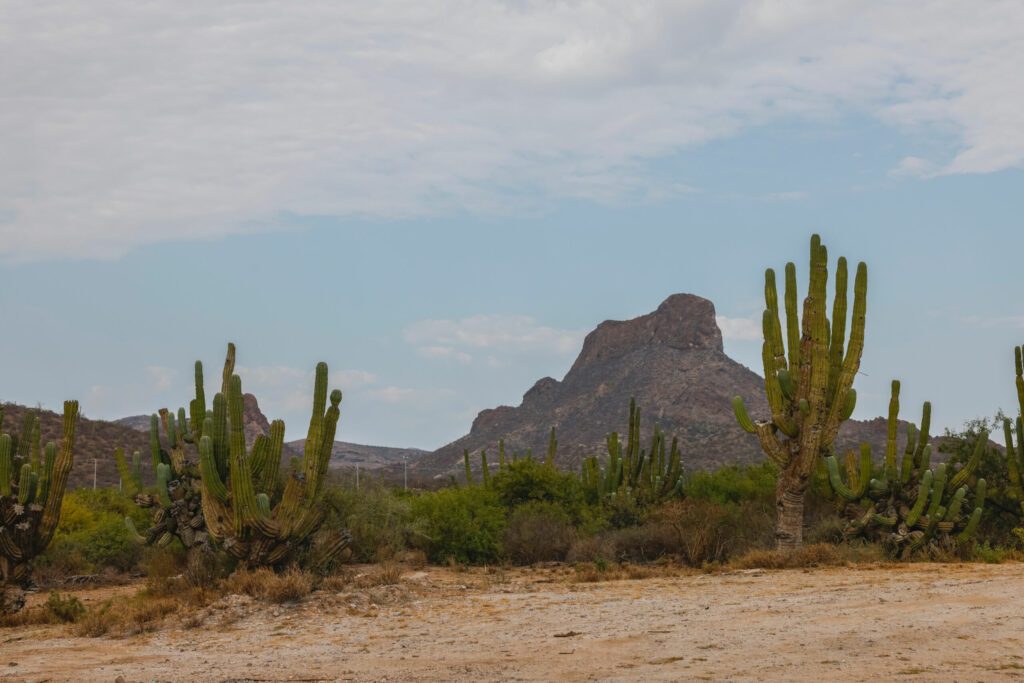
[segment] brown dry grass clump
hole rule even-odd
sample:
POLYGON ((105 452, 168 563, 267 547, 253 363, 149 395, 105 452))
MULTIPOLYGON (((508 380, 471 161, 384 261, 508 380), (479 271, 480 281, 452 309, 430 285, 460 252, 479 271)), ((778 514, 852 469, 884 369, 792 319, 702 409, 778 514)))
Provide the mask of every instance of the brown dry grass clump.
POLYGON ((292 567, 279 575, 267 567, 253 570, 242 569, 235 572, 224 581, 222 585, 224 590, 229 593, 247 595, 261 601, 280 604, 298 601, 306 597, 314 590, 315 580, 312 574, 292 567))
POLYGON ((731 561, 728 566, 731 569, 789 569, 810 568, 824 566, 843 566, 853 563, 875 563, 885 561, 884 554, 880 548, 873 546, 837 546, 821 543, 804 546, 792 551, 770 550, 753 550, 731 561))

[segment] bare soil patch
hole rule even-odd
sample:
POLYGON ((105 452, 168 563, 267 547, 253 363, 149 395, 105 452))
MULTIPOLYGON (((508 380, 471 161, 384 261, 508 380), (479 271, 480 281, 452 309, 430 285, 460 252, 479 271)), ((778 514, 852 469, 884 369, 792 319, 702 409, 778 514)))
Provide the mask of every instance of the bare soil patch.
MULTIPOLYGON (((643 578, 582 583, 572 568, 455 571, 437 568, 405 571, 398 583, 374 585, 353 581, 336 592, 321 590, 298 604, 268 605, 243 596, 228 596, 196 613, 168 617, 158 631, 125 638, 75 638, 68 626, 38 626, 0 629, 0 681, 288 681, 479 681, 484 680, 559 681, 836 681, 998 681, 1024 678, 1024 565, 916 564, 700 574, 681 572, 643 578)), ((87 604, 136 590, 136 585, 75 592, 87 604)))

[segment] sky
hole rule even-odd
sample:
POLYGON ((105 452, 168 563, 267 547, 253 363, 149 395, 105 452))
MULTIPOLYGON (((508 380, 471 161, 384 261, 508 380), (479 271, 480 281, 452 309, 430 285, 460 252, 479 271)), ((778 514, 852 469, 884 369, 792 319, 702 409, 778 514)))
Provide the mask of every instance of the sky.
POLYGON ((714 301, 729 355, 759 372, 763 271, 794 260, 803 278, 809 234, 820 231, 831 252, 870 266, 867 334, 856 417, 884 414, 890 378, 902 379, 904 417, 916 418, 920 402, 931 399, 938 428, 1015 408, 1012 347, 1024 342, 1024 8, 1019 2, 550 2, 478 0, 474 2, 146 2, 15 0, 0 6, 0 399, 57 409, 64 398, 79 398, 86 417, 113 418, 188 404, 193 360, 202 359, 215 379, 228 340, 238 343, 239 374, 270 417, 286 419, 289 439, 305 436, 314 364, 324 359, 345 395, 340 440, 433 449, 465 434, 479 409, 516 404, 539 377, 565 375, 587 332, 604 319, 626 319, 651 311, 672 292, 692 292, 714 301))

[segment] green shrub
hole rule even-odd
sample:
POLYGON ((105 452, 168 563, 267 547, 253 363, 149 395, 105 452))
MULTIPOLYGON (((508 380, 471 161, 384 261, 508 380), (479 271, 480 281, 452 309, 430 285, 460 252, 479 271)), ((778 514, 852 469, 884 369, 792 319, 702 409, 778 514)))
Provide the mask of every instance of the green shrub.
POLYGON ((143 556, 143 549, 133 540, 124 523, 125 516, 131 516, 141 529, 149 525, 149 515, 140 509, 126 496, 116 489, 78 489, 67 493, 64 498, 60 521, 53 541, 36 563, 40 568, 53 574, 76 574, 93 573, 108 567, 122 571, 133 570, 143 556))
POLYGON ((412 514, 419 532, 413 540, 424 550, 432 561, 442 563, 453 559, 460 563, 483 564, 499 560, 501 547, 500 541, 506 525, 505 511, 496 492, 482 487, 472 486, 461 488, 451 488, 419 495, 411 500, 412 514))
POLYGON ((684 487, 685 496, 694 500, 712 501, 720 505, 737 504, 746 501, 774 501, 777 473, 777 469, 770 461, 760 465, 752 466, 730 465, 711 472, 697 471, 690 475, 684 487))
POLYGON ((352 534, 351 559, 357 562, 372 562, 387 559, 400 553, 409 546, 410 538, 418 533, 413 522, 410 497, 400 491, 389 489, 380 483, 367 477, 358 490, 348 485, 328 485, 325 491, 325 500, 330 511, 323 527, 331 530, 346 529, 352 534))
POLYGON ((72 595, 62 595, 56 591, 51 591, 45 606, 46 610, 56 621, 64 623, 74 623, 80 620, 87 610, 78 598, 72 595))
POLYGON ((510 463, 491 477, 491 489, 496 493, 501 504, 509 510, 530 502, 544 502, 557 504, 574 520, 580 518, 585 504, 579 479, 571 473, 561 471, 549 464, 529 458, 510 463))
POLYGON ((561 561, 565 559, 576 538, 576 531, 569 517, 561 507, 554 503, 535 501, 523 505, 515 509, 510 516, 503 538, 504 555, 514 562, 521 564, 529 564, 545 561, 561 561))

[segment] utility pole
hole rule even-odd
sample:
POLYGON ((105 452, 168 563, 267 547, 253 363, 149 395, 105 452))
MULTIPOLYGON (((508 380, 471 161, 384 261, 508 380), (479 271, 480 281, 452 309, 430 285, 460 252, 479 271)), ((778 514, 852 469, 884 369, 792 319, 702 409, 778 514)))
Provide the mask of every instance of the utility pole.
POLYGON ((355 468, 355 486, 357 492, 359 489, 359 463, 356 463, 355 468))
POLYGON ((93 461, 94 466, 93 479, 93 490, 95 491, 97 488, 97 460, 94 456, 93 461))
POLYGON ((408 456, 403 456, 404 472, 404 489, 407 490, 408 488, 408 456))

